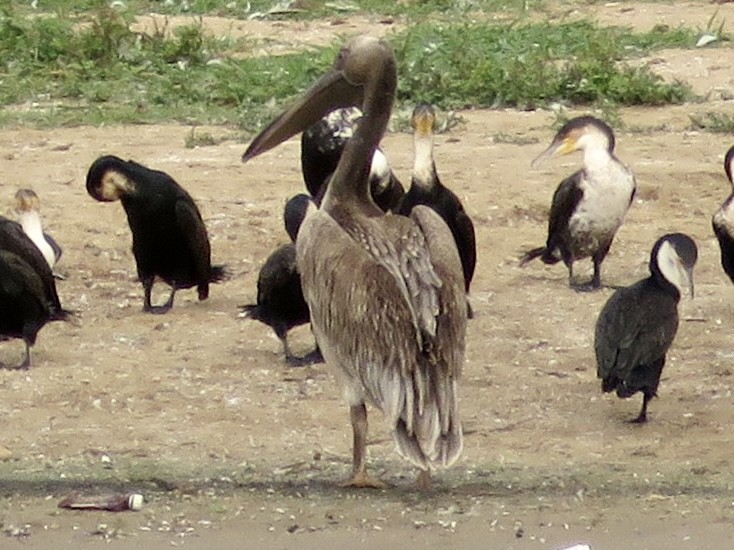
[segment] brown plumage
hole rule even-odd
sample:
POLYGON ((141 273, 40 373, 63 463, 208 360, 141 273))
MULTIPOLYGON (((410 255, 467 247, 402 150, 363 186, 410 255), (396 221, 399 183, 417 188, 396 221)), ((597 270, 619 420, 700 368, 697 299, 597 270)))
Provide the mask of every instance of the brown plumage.
POLYGON ((427 487, 432 469, 450 466, 460 455, 463 439, 459 416, 457 388, 465 349, 466 305, 462 267, 453 237, 445 222, 430 208, 418 205, 407 218, 382 213, 369 195, 368 177, 372 155, 387 127, 396 87, 395 56, 384 41, 367 37, 356 37, 341 50, 333 70, 324 76, 294 105, 257 136, 243 157, 245 161, 271 148, 312 124, 327 112, 346 103, 360 106, 365 116, 347 145, 319 210, 306 218, 297 238, 297 262, 316 337, 328 363, 336 368, 350 407, 354 438, 353 477, 348 485, 364 487, 381 486, 367 475, 365 462, 367 431, 366 401, 384 411, 399 452, 420 469, 419 483, 427 487))

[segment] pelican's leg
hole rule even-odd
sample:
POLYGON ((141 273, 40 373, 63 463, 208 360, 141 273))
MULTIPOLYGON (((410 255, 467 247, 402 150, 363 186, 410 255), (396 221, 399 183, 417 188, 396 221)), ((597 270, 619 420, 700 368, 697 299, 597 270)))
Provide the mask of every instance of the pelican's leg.
POLYGON ((384 488, 384 484, 369 477, 366 471, 366 453, 368 426, 366 404, 362 404, 350 406, 350 414, 353 431, 353 478, 341 485, 347 487, 366 488, 384 488))

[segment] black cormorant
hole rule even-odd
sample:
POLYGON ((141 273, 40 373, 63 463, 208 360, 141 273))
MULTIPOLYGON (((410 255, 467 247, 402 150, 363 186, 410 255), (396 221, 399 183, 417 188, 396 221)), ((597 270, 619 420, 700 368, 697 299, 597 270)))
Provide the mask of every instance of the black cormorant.
MULTIPOLYGON (((463 268, 465 289, 468 295, 476 264, 476 247, 474 226, 457 195, 443 185, 437 174, 433 154, 433 133, 436 117, 433 107, 423 103, 414 109, 411 120, 414 131, 414 165, 412 175, 411 186, 402 201, 398 213, 408 216, 415 206, 420 205, 429 206, 443 218, 451 231, 457 246, 463 268)), ((471 307, 468 311, 471 318, 471 307)))
POLYGON ((466 303, 461 262, 451 232, 441 217, 428 207, 417 206, 408 217, 385 214, 371 200, 368 178, 373 154, 387 128, 397 84, 396 57, 386 41, 361 35, 349 41, 340 52, 333 68, 309 89, 303 98, 282 114, 255 138, 243 156, 245 162, 305 129, 334 108, 358 104, 364 115, 352 139, 347 142, 320 208, 305 218, 296 241, 297 263, 316 339, 328 364, 337 369, 350 409, 353 432, 353 475, 348 485, 363 487, 381 486, 366 473, 367 426, 367 401, 384 412, 399 453, 419 468, 419 485, 428 487, 432 470, 454 464, 463 449, 463 438, 458 406, 458 385, 465 351, 466 303))
POLYGON ((642 423, 647 421, 647 404, 656 394, 667 353, 676 335, 679 320, 677 306, 683 292, 689 292, 693 296, 693 270, 697 257, 697 248, 693 240, 685 234, 673 233, 661 237, 655 244, 652 250, 649 264, 651 275, 631 286, 619 289, 611 296, 600 313, 596 326, 594 344, 597 363, 597 376, 602 379, 602 391, 607 392, 615 391, 620 398, 627 398, 638 392, 643 392, 643 402, 640 414, 631 422, 642 423))
POLYGON ((257 303, 240 306, 244 317, 257 320, 270 326, 283 345, 286 361, 295 367, 324 360, 318 348, 304 357, 297 357, 292 354, 288 345, 287 334, 290 329, 308 323, 310 319, 309 310, 304 298, 301 283, 301 279, 296 266, 296 251, 295 242, 299 228, 309 208, 316 208, 309 195, 300 194, 288 200, 284 212, 285 225, 292 242, 281 246, 271 253, 259 272, 257 284, 257 303))
POLYGON ((98 201, 106 202, 120 200, 126 213, 132 234, 132 250, 136 261, 138 276, 144 287, 144 311, 154 313, 165 313, 173 307, 174 295, 178 289, 197 287, 199 300, 207 299, 209 292, 209 283, 223 280, 226 276, 224 265, 211 266, 210 246, 207 232, 199 210, 190 195, 166 173, 150 169, 133 161, 125 161, 115 156, 108 155, 99 158, 91 166, 88 173, 86 185, 88 193, 98 201), (159 278, 172 287, 167 303, 160 306, 153 306, 150 301, 155 278, 159 278))
POLYGON ((636 185, 633 173, 614 156, 615 139, 612 130, 605 122, 590 116, 582 116, 571 120, 560 129, 548 149, 532 162, 536 165, 546 158, 579 150, 583 151, 583 168, 564 180, 555 191, 551 206, 546 246, 533 249, 524 254, 521 259, 521 266, 539 256, 545 264, 554 264, 562 260, 568 269, 570 285, 578 290, 595 290, 601 286, 601 265, 608 252, 617 231, 622 224, 635 193, 636 185), (588 257, 592 257, 594 272, 591 281, 585 284, 578 284, 573 278, 573 262, 588 257))
POLYGON ((730 195, 714 215, 712 221, 713 230, 719 242, 721 254, 721 263, 724 270, 733 283, 734 281, 734 177, 733 173, 734 169, 734 145, 727 152, 725 156, 724 165, 725 172, 729 181, 733 187, 730 195))
MULTIPOLYGON (((345 145, 355 132, 356 127, 362 116, 361 110, 355 107, 336 109, 305 130, 301 137, 301 162, 303 178, 307 189, 318 206, 324 195, 329 179, 336 168, 345 145)), ((370 173, 370 189, 373 200, 384 212, 396 210, 405 192, 402 185, 392 170, 384 153, 378 148, 374 153, 370 173)))

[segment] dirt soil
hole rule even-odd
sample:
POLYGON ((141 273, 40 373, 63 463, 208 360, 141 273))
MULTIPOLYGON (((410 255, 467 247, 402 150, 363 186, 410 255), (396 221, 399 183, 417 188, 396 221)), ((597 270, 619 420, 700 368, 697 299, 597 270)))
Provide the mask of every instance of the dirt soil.
MULTIPOLYGON (((0 370, 0 494, 0 547, 46 549, 72 544, 79 547, 296 548, 393 547, 558 549, 585 542, 593 549, 730 548, 734 526, 733 425, 734 290, 719 265, 718 247, 710 227, 710 216, 730 191, 721 163, 734 136, 693 131, 690 117, 712 112, 734 115, 733 49, 726 45, 658 55, 653 63, 665 77, 687 80, 706 101, 676 107, 625 109, 621 113, 626 129, 618 132, 618 156, 634 170, 639 185, 636 199, 604 265, 604 290, 586 295, 571 291, 563 266, 517 265, 519 251, 545 241, 547 207, 556 184, 580 164, 578 154, 533 169, 529 163, 551 140, 554 115, 548 112, 478 111, 460 113, 466 124, 437 138, 436 163, 444 181, 460 195, 477 228, 479 261, 471 295, 476 317, 469 325, 461 405, 467 435, 463 457, 451 470, 438 474, 431 494, 414 491, 415 471, 397 456, 378 411, 371 410, 370 468, 390 487, 379 491, 343 490, 337 485, 349 474, 351 441, 348 411, 328 367, 287 368, 280 344, 267 326, 237 318, 237 305, 255 301, 257 271, 269 253, 287 239, 280 220, 285 199, 302 190, 297 138, 244 166, 238 161, 245 147, 231 128, 203 129, 226 140, 216 146, 184 148, 191 128, 180 126, 79 127, 40 131, 19 128, 0 130, 3 214, 12 217, 11 200, 17 187, 32 187, 41 195, 45 225, 65 249, 58 286, 64 306, 78 312, 75 323, 52 323, 40 332, 31 371, 0 370), (121 205, 96 203, 84 190, 89 163, 106 152, 169 172, 197 199, 211 235, 214 262, 229 264, 232 279, 213 287, 209 301, 198 303, 192 290, 180 292, 173 311, 162 317, 142 313, 142 286, 136 281, 128 228, 121 205), (592 346, 594 321, 615 285, 626 285, 646 276, 650 247, 657 237, 673 230, 693 235, 699 245, 695 299, 681 301, 682 322, 646 426, 626 424, 639 411, 640 396, 624 402, 599 392, 592 346), (147 499, 142 512, 75 512, 57 509, 57 502, 70 491, 97 492, 140 490, 147 499)), ((660 22, 704 27, 713 13, 734 22, 734 4, 700 3, 617 3, 581 8, 604 22, 648 27, 660 22)), ((380 33, 399 23, 358 18, 322 23, 227 22, 275 42, 297 31, 299 37, 368 31, 380 33)), ((410 134, 389 134, 383 146, 398 175, 407 183, 413 154, 410 134)), ((13 366, 22 360, 21 342, 0 345, 0 363, 13 366)), ((308 327, 292 332, 293 348, 303 354, 314 346, 308 327)), ((556 6, 556 17, 583 15, 565 5, 556 6)))

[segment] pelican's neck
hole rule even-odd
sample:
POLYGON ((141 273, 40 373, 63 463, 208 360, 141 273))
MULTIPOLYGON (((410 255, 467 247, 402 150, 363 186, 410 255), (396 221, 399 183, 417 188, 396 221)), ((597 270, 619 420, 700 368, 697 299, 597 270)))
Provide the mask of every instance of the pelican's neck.
POLYGON ((29 238, 33 241, 37 248, 41 251, 49 266, 53 266, 55 261, 55 255, 52 248, 48 243, 43 233, 43 229, 41 219, 39 213, 34 210, 30 210, 19 213, 19 222, 23 230, 29 238))
POLYGON ((396 85, 396 72, 394 61, 390 60, 379 71, 375 70, 376 77, 365 84, 364 97, 361 108, 363 115, 352 138, 347 142, 338 165, 331 180, 321 207, 327 211, 335 205, 340 204, 350 209, 357 209, 368 215, 381 215, 382 211, 375 205, 370 195, 369 182, 370 167, 374 153, 387 128, 391 112, 396 85))
POLYGON ((433 156, 433 139, 432 135, 415 133, 414 136, 414 159, 412 184, 427 188, 433 187, 435 170, 433 156))

